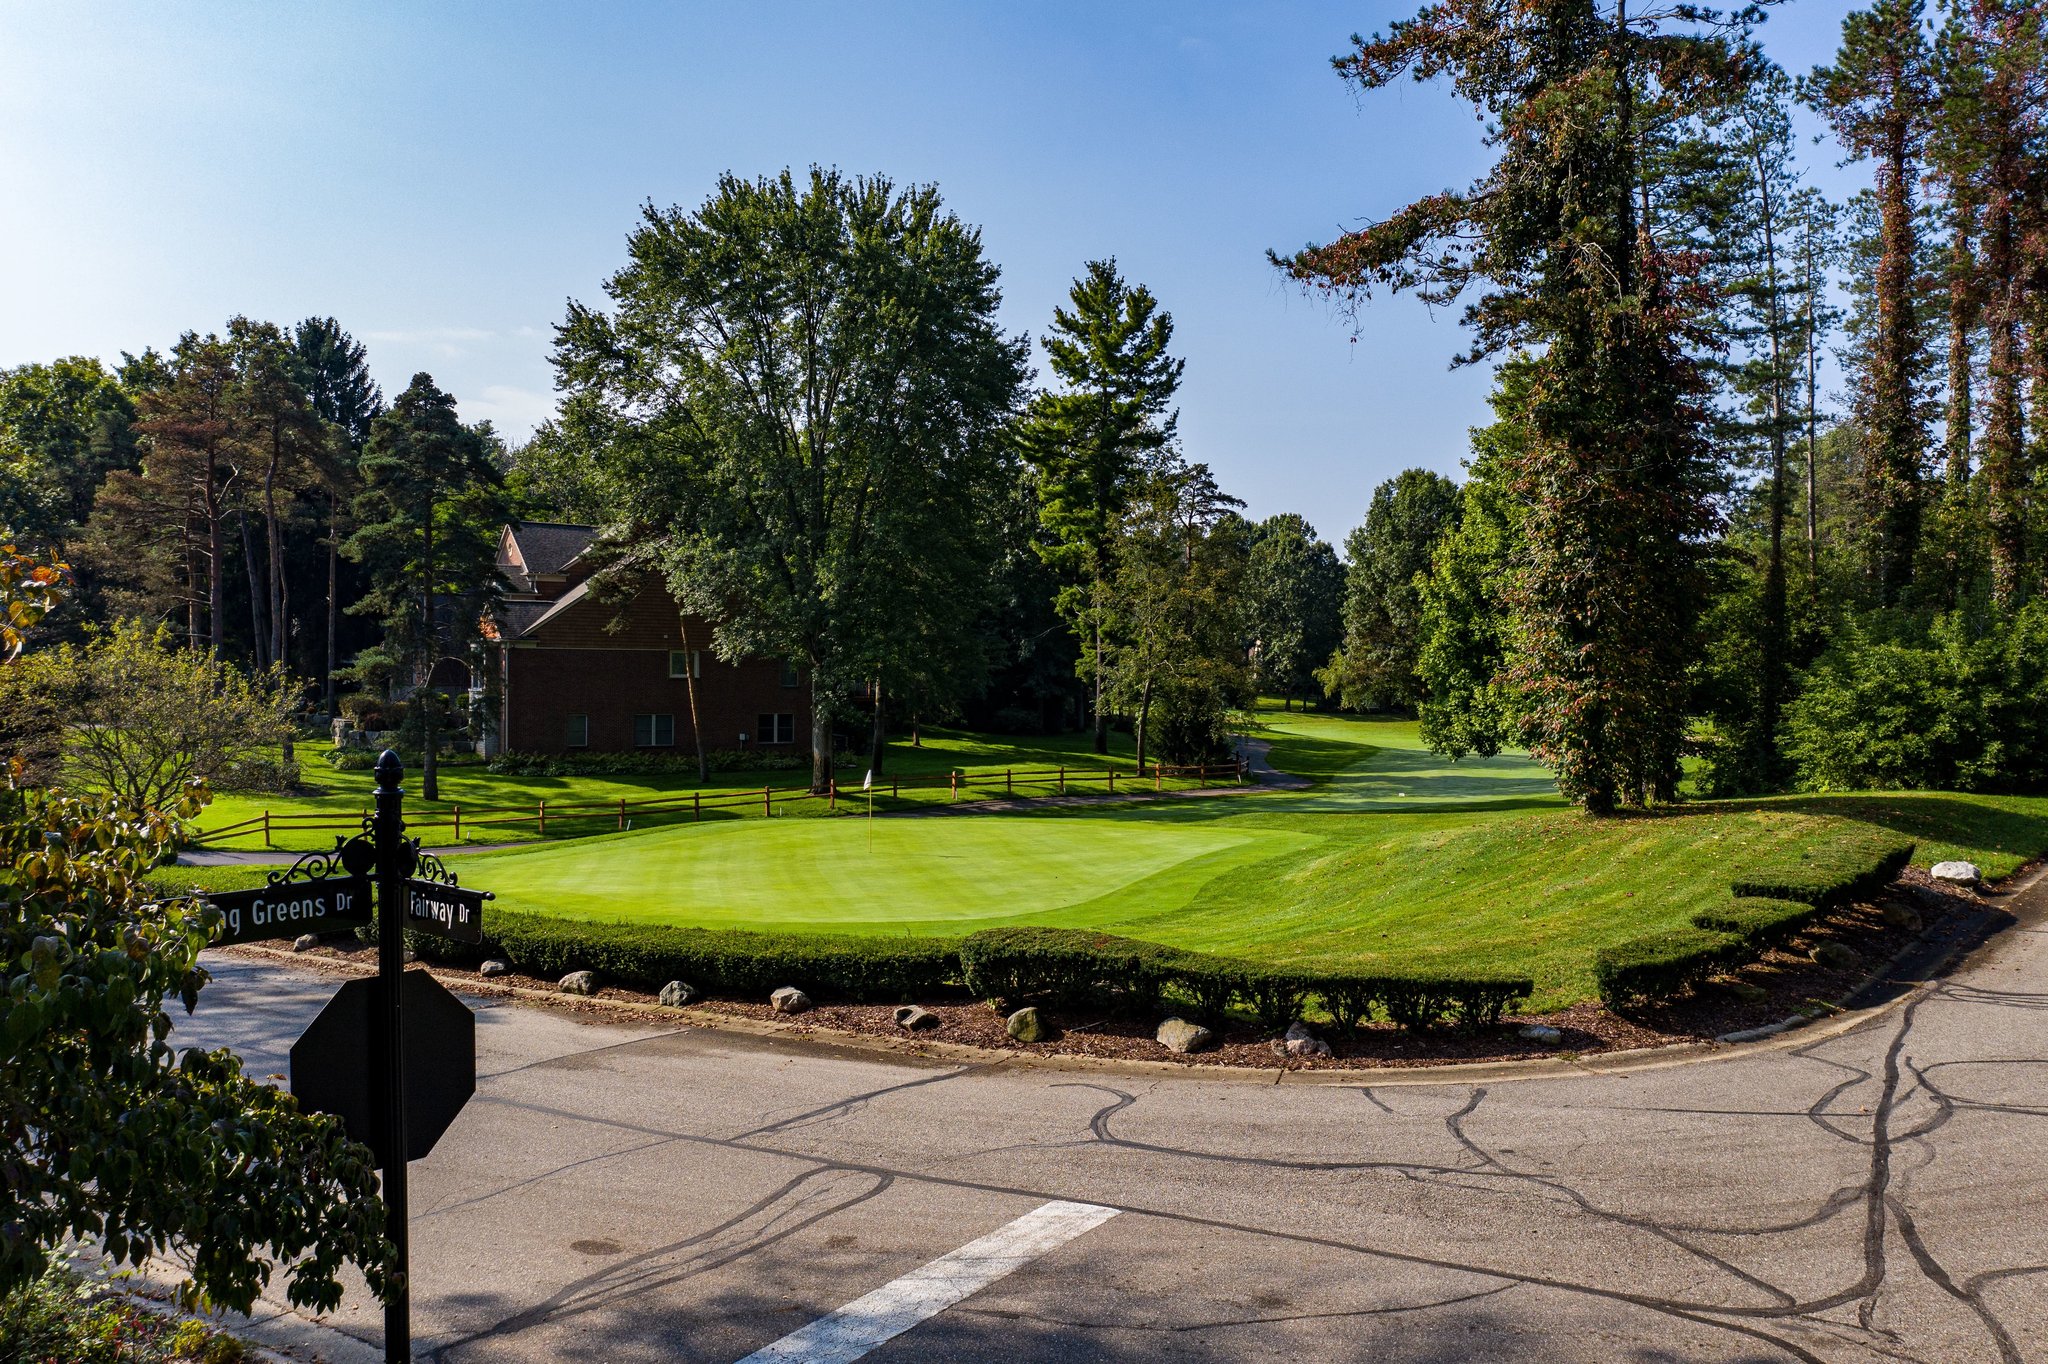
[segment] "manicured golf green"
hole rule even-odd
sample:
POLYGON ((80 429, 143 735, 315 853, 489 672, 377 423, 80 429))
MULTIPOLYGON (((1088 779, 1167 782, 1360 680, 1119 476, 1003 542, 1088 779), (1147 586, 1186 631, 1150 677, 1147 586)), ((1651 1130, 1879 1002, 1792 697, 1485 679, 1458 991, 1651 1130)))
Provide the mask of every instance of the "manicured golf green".
MULTIPOLYGON (((1655 815, 1590 821, 1561 802, 1544 770, 1519 755, 1452 763, 1425 751, 1412 722, 1266 712, 1263 725, 1276 768, 1312 779, 1310 789, 1025 814, 753 819, 657 828, 454 859, 466 884, 494 890, 498 909, 580 919, 806 931, 960 934, 1003 923, 1093 927, 1175 945, 1277 961, 1415 962, 1508 968, 1534 977, 1537 1008, 1559 1007, 1592 995, 1591 961, 1598 948, 1654 928, 1683 926, 1692 912, 1727 898, 1729 878, 1747 862, 1836 836, 1848 823, 1875 824, 1920 841, 1919 863, 1964 856, 1995 878, 2048 849, 2048 798, 1918 793, 1785 797, 1745 802, 1697 802, 1655 815)), ((261 874, 238 869, 194 878, 218 886, 261 874)))

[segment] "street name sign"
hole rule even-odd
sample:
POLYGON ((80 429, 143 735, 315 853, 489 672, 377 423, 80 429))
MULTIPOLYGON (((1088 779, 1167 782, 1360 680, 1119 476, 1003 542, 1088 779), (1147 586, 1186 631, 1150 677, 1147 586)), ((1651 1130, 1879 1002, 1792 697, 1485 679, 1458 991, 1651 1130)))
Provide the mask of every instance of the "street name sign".
POLYGON ((373 885, 367 877, 345 876, 308 880, 279 881, 251 890, 206 893, 203 898, 222 912, 222 931, 212 945, 223 946, 369 926, 373 920, 373 885))
POLYGON ((483 941, 482 904, 493 896, 488 892, 463 889, 456 885, 418 879, 409 879, 404 883, 408 899, 407 928, 460 942, 475 944, 483 941))

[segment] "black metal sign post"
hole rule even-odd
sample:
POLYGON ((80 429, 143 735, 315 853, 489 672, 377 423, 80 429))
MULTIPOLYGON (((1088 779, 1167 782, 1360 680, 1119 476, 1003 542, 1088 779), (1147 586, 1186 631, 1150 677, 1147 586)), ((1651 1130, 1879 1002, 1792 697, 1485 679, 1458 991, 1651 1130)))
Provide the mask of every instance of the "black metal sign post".
POLYGON ((385 1306, 385 1351, 387 1364, 409 1364, 412 1359, 409 1304, 409 1215, 407 1195, 407 1145, 405 1133, 403 1005, 404 931, 411 896, 407 884, 417 852, 404 838, 402 765, 396 753, 388 749, 381 754, 375 766, 376 792, 372 833, 375 847, 378 909, 380 1008, 372 1026, 372 1055, 383 1060, 382 1082, 371 1087, 382 1110, 383 1155, 381 1191, 387 1212, 387 1234, 396 1251, 397 1273, 385 1306))

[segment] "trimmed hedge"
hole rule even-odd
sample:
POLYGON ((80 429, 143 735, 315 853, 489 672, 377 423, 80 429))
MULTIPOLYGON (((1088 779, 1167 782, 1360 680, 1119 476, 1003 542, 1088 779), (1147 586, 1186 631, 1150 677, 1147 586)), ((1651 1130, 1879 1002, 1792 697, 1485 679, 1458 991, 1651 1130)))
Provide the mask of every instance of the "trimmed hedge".
POLYGON ((1235 1002, 1246 1006, 1264 1027, 1279 1029, 1300 1016, 1311 999, 1319 999, 1339 1026, 1350 1032, 1379 1013, 1406 1028, 1417 1030, 1449 1025, 1470 1029, 1497 1023, 1502 1014, 1534 990, 1528 977, 1480 973, 1438 974, 1420 970, 1354 971, 1270 966, 1083 930, 1055 928, 997 928, 971 934, 959 947, 964 979, 972 993, 985 998, 1159 1002, 1169 989, 1185 999, 1198 1015, 1216 1020, 1235 1002))
POLYGON ((1646 935, 1601 949, 1595 956, 1594 973, 1601 1000, 1613 1009, 1638 1001, 1665 998, 1701 984, 1712 975, 1747 955, 1745 940, 1733 933, 1691 927, 1646 935))
POLYGON ((1880 829, 1853 830, 1799 856, 1772 860, 1738 874, 1730 887, 1736 897, 1801 901, 1827 911, 1871 897, 1893 882, 1909 863, 1917 845, 1880 829))
POLYGON ((1748 897, 1733 900, 1724 907, 1695 913, 1690 920, 1695 928, 1734 934, 1753 946, 1766 949, 1780 945, 1807 927, 1825 912, 1819 905, 1791 900, 1748 897))
MULTIPOLYGON (((609 981, 651 991, 676 978, 698 987, 762 996, 785 984, 859 1001, 909 1000, 934 995, 960 976, 960 959, 953 940, 925 937, 783 934, 642 924, 586 923, 492 909, 486 916, 486 947, 528 973, 548 978, 588 968, 609 981)), ((436 940, 414 934, 421 946, 436 940)))

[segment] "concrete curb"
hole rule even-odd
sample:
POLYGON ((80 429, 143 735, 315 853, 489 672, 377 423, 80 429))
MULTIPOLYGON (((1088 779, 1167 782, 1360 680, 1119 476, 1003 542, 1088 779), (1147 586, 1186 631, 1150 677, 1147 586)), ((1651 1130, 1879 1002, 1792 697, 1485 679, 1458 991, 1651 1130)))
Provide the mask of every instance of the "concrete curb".
POLYGON ((250 1314, 221 1310, 193 1312, 176 1305, 176 1293, 190 1278, 183 1265, 153 1255, 139 1267, 115 1268, 89 1249, 72 1255, 72 1267, 80 1273, 99 1280, 139 1309, 169 1320, 195 1320, 235 1336, 254 1346, 253 1355, 262 1364, 384 1364, 384 1350, 302 1314, 300 1309, 280 1300, 260 1295, 250 1314))

